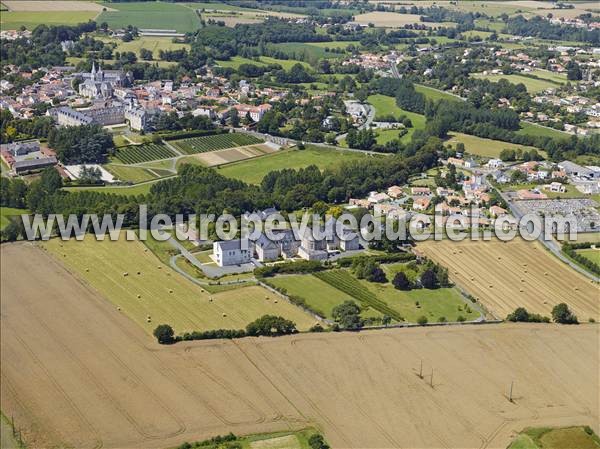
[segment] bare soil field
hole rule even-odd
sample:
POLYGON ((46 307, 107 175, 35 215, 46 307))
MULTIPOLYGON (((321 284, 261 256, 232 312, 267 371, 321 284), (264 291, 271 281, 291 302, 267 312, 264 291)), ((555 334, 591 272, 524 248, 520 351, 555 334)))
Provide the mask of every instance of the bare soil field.
POLYGON ((356 15, 354 22, 361 24, 373 23, 377 27, 382 27, 397 28, 402 27, 407 24, 416 24, 425 25, 428 27, 436 27, 444 25, 444 26, 449 27, 455 26, 455 24, 449 22, 444 24, 435 22, 420 22, 420 16, 416 14, 403 14, 392 12, 382 12, 372 12, 356 15))
POLYGON ((472 241, 454 242, 447 239, 439 242, 429 241, 419 244, 418 248, 437 262, 448 268, 451 280, 475 297, 493 313, 501 319, 518 307, 525 307, 528 311, 550 316, 552 308, 558 303, 566 302, 577 315, 580 321, 586 321, 590 318, 600 320, 600 287, 561 262, 547 251, 540 243, 515 240, 505 243, 498 240, 487 242, 476 242, 472 241))
MULTIPOLYGON (((38 0, 33 1, 25 0, 3 0, 2 3, 8 7, 9 11, 22 11, 26 12, 43 11, 95 11, 100 12, 104 9, 102 4, 88 1, 38 0)), ((106 7, 107 11, 114 11, 114 9, 106 7)))
POLYGON ((263 145, 256 145, 232 148, 228 149, 202 153, 192 156, 206 166, 210 167, 248 159, 249 159, 278 151, 276 149, 270 146, 262 144, 263 145))
POLYGON ((71 276, 55 259, 31 244, 10 244, 1 246, 1 407, 6 416, 13 416, 31 447, 124 448, 163 448, 232 431, 237 434, 302 428, 312 425, 323 431, 333 448, 387 448, 410 447, 433 448, 505 448, 513 436, 527 426, 589 425, 599 432, 598 407, 599 325, 499 325, 398 329, 353 333, 304 334, 290 337, 194 342, 162 347, 99 295, 71 276), (514 380, 513 403, 507 399, 510 382, 514 380), (422 359, 424 379, 417 376, 422 359))

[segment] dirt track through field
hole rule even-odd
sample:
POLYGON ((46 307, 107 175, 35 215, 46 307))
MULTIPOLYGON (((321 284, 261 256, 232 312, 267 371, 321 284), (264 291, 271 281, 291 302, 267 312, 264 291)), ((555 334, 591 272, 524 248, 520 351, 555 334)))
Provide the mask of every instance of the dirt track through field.
POLYGON ((459 447, 506 447, 511 435, 526 426, 589 424, 598 432, 599 326, 504 325, 422 328, 331 334, 310 334, 288 337, 181 343, 170 347, 156 345, 143 330, 70 275, 56 260, 31 244, 13 244, 1 246, 1 408, 23 429, 32 447, 56 447, 61 442, 77 448, 163 448, 232 431, 238 434, 314 426, 321 428, 334 448, 459 447), (511 380, 515 383, 513 404, 506 399, 511 380), (421 359, 424 367, 424 380, 417 376, 421 359), (432 367, 434 371, 433 388, 429 384, 432 367))

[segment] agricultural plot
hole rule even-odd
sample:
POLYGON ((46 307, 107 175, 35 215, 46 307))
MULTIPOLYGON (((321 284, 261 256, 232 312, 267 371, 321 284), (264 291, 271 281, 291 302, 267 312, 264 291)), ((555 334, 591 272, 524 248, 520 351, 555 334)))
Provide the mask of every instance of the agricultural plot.
POLYGON ((518 74, 504 75, 488 74, 490 75, 478 74, 472 74, 471 76, 475 78, 484 79, 494 82, 500 81, 502 78, 514 84, 523 84, 529 93, 535 94, 550 88, 555 88, 563 84, 552 80, 546 79, 540 79, 523 76, 518 74))
POLYGON ((263 288, 256 286, 210 295, 197 285, 180 276, 162 263, 138 241, 126 241, 124 237, 117 241, 96 241, 88 235, 82 242, 72 240, 64 242, 54 239, 45 243, 44 247, 74 273, 109 300, 117 308, 149 333, 159 324, 168 323, 179 333, 196 330, 206 330, 222 328, 237 329, 244 328, 248 323, 265 314, 281 315, 295 322, 299 329, 306 329, 314 324, 314 319, 300 309, 285 301, 274 302, 275 298, 265 299, 273 295, 263 288), (146 321, 149 315, 152 322, 146 321))
POLYGON ((568 139, 570 135, 564 132, 547 127, 541 126, 523 121, 521 121, 520 123, 521 129, 517 130, 517 134, 527 135, 534 136, 544 136, 561 139, 568 139))
POLYGON ((174 29, 181 33, 196 31, 200 26, 200 20, 196 13, 191 9, 187 7, 176 3, 162 2, 146 2, 124 3, 122 2, 117 4, 113 3, 105 4, 100 5, 112 8, 114 10, 102 12, 97 19, 97 23, 107 22, 110 28, 124 28, 129 25, 144 29, 174 29))
POLYGON ((519 307, 524 307, 531 312, 549 316, 554 305, 565 301, 582 322, 589 318, 600 319, 600 304, 598 300, 598 286, 563 263, 549 253, 537 242, 528 242, 518 239, 505 243, 498 240, 487 242, 478 242, 470 241, 454 242, 447 239, 439 242, 429 241, 418 244, 419 249, 435 261, 448 268, 451 280, 476 298, 491 312, 502 319, 519 307))
POLYGON ((134 52, 140 59, 140 50, 143 48, 153 52, 153 60, 159 60, 159 53, 160 51, 188 49, 189 51, 190 45, 189 44, 173 42, 173 39, 169 37, 151 36, 140 36, 140 37, 128 42, 123 42, 121 39, 107 38, 100 39, 105 42, 115 43, 117 46, 115 50, 119 52, 134 52))
MULTIPOLYGON (((362 304, 354 299, 354 298, 315 276, 311 275, 288 275, 284 276, 277 276, 268 280, 269 284, 273 285, 280 289, 286 294, 303 298, 312 309, 320 312, 322 316, 332 319, 332 311, 334 307, 348 300, 353 300, 362 306, 362 304)), ((370 307, 364 307, 361 316, 364 318, 381 318, 383 314, 370 307)))
POLYGON ((133 166, 128 166, 113 164, 108 164, 103 167, 121 181, 126 182, 135 183, 139 183, 149 181, 157 178, 157 176, 152 172, 145 168, 133 166))
POLYGON ((146 144, 125 147, 118 150, 115 157, 117 159, 125 164, 135 164, 157 160, 171 158, 177 155, 165 145, 156 143, 144 143, 146 144))
MULTIPOLYGON (((59 25, 74 25, 92 20, 98 15, 98 12, 77 10, 73 11, 58 11, 51 10, 43 12, 37 11, 30 12, 22 11, 3 11, 0 15, 0 28, 3 30, 18 30, 22 25, 30 31, 42 24, 58 26, 59 25)), ((39 3, 54 3, 52 2, 42 2, 39 3)))
POLYGON ((591 428, 586 428, 579 426, 574 427, 556 428, 549 427, 535 428, 528 428, 521 432, 507 449, 562 449, 566 448, 589 449, 596 449, 600 448, 600 438, 595 434, 591 428))
POLYGON ((377 11, 356 15, 354 21, 355 22, 362 25, 374 24, 376 27, 397 28, 401 28, 405 25, 418 23, 430 27, 440 27, 438 26, 453 27, 457 24, 450 22, 443 23, 429 22, 420 22, 421 16, 416 14, 402 14, 394 12, 385 12, 377 11))
POLYGON ((235 147, 245 146, 258 144, 263 142, 262 140, 250 135, 238 133, 227 133, 208 136, 196 137, 189 138, 171 141, 170 143, 183 153, 188 154, 194 154, 207 152, 235 147))
POLYGON ((464 144, 466 152, 474 155, 491 158, 498 158, 502 149, 511 149, 516 150, 520 149, 525 150, 537 150, 540 155, 547 157, 545 151, 533 147, 495 140, 454 132, 448 133, 451 137, 447 142, 448 144, 455 145, 460 142, 464 144))
POLYGON ((576 252, 584 257, 589 260, 599 265, 600 265, 600 249, 596 248, 588 248, 590 249, 585 249, 577 250, 576 252))
POLYGON ((222 150, 218 150, 206 152, 189 156, 178 161, 180 163, 196 163, 205 166, 211 167, 249 159, 266 155, 277 151, 277 149, 268 145, 253 145, 251 146, 239 147, 222 150))
POLYGON ((316 165, 322 170, 340 165, 343 161, 350 161, 359 160, 370 156, 360 153, 313 146, 308 146, 303 150, 281 150, 275 153, 258 158, 240 162, 232 163, 221 168, 218 172, 226 176, 238 179, 251 184, 260 184, 264 176, 271 171, 278 170, 285 168, 304 168, 310 165, 316 165))
POLYGON ((418 84, 414 85, 416 91, 422 93, 428 99, 433 101, 437 101, 442 99, 452 101, 464 101, 459 97, 447 92, 442 91, 431 87, 418 84))
POLYGON ((332 447, 356 448, 377 447, 506 447, 518 432, 530 425, 546 426, 590 425, 598 432, 598 326, 505 325, 440 328, 389 329, 375 332, 311 334, 271 339, 248 338, 234 341, 209 341, 160 346, 113 306, 70 275, 55 259, 30 244, 2 245, 2 301, 0 405, 5 415, 13 417, 30 447, 119 447, 151 449, 165 448, 233 432, 238 435, 304 428, 313 425, 321 430, 332 447), (512 404, 506 397, 511 380, 515 380, 515 400, 512 404), (425 379, 417 377, 421 360, 425 379))

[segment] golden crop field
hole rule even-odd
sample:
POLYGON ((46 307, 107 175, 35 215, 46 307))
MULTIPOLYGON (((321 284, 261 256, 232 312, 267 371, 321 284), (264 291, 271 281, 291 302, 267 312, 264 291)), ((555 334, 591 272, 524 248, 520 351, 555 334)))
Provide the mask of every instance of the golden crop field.
POLYGON ((563 263, 546 250, 540 243, 516 239, 506 243, 498 240, 487 242, 466 241, 454 242, 447 239, 442 241, 429 241, 418 244, 418 248, 435 261, 448 268, 451 280, 475 297, 491 312, 502 319, 519 307, 524 307, 530 312, 551 316, 551 309, 558 303, 565 302, 577 315, 580 321, 586 321, 590 318, 600 320, 600 287, 563 263))
POLYGON ((29 447, 125 448, 166 448, 233 432, 238 435, 315 427, 322 431, 333 448, 419 447, 424 448, 505 448, 518 432, 529 426, 591 425, 598 433, 598 325, 563 326, 530 324, 399 329, 299 335, 289 337, 190 342, 161 346, 96 292, 76 279, 53 257, 31 244, 2 245, 1 357, 0 404, 5 415, 13 417, 29 447), (511 381, 515 385, 512 403, 507 397, 511 381), (424 378, 418 378, 421 360, 424 378))
POLYGON ((274 295, 261 287, 253 286, 211 294, 165 265, 139 241, 126 241, 124 237, 117 241, 106 240, 99 242, 88 236, 82 241, 52 239, 42 245, 72 272, 96 290, 124 314, 150 333, 160 324, 170 324, 177 334, 195 330, 199 331, 222 328, 231 329, 242 329, 250 322, 266 314, 280 315, 295 322, 299 329, 307 329, 315 323, 315 319, 295 306, 283 300, 276 301, 274 295), (146 321, 149 315, 152 322, 146 321))

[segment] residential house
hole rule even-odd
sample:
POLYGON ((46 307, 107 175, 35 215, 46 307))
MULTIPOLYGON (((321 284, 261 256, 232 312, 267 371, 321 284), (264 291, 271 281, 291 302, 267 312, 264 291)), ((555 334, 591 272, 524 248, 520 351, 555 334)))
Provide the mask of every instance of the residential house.
POLYGON ((253 252, 251 248, 251 243, 247 240, 234 239, 233 240, 213 242, 213 257, 216 263, 221 267, 234 265, 238 265, 251 262, 253 252))

